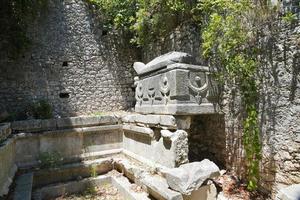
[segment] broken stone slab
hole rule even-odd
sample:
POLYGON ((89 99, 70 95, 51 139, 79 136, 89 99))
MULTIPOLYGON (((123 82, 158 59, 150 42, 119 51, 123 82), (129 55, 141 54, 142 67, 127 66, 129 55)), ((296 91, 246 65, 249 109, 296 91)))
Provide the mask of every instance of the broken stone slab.
POLYGON ((294 184, 280 190, 277 196, 277 199, 280 200, 299 200, 300 198, 300 184, 294 184))
POLYGON ((0 142, 6 139, 11 133, 10 123, 0 123, 0 142))
POLYGON ((185 200, 216 200, 218 196, 216 187, 213 183, 209 183, 206 185, 204 185, 199 188, 199 189, 192 192, 191 195, 183 195, 184 199, 185 200))
POLYGON ((168 185, 166 179, 158 175, 153 175, 147 174, 141 179, 140 180, 141 184, 145 185, 146 186, 149 193, 157 199, 160 200, 183 200, 183 195, 178 192, 171 190, 168 185))
POLYGON ((122 176, 112 176, 111 179, 111 181, 113 184, 123 196, 123 198, 127 199, 140 200, 150 200, 150 198, 148 198, 148 194, 147 193, 143 191, 139 192, 135 192, 132 188, 132 185, 126 177, 122 176))
POLYGON ((172 144, 172 148, 174 148, 175 156, 175 166, 179 166, 181 165, 189 162, 188 157, 188 150, 189 152, 188 143, 188 135, 186 131, 182 130, 177 130, 171 138, 172 144))
POLYGON ((128 123, 140 123, 145 124, 148 126, 153 127, 160 126, 164 126, 173 128, 177 127, 175 117, 170 115, 147 115, 137 114, 133 114, 131 115, 127 115, 122 118, 122 121, 128 123))
POLYGON ((219 175, 219 171, 220 171, 217 165, 211 161, 207 159, 205 159, 200 162, 195 162, 184 164, 180 166, 177 168, 171 168, 173 169, 167 168, 163 169, 162 172, 166 178, 168 184, 172 189, 181 193, 185 195, 191 195, 192 192, 198 190, 205 180, 216 177, 219 175))
POLYGON ((176 124, 179 130, 180 129, 189 129, 191 125, 191 116, 177 116, 175 117, 176 121, 176 124))
POLYGON ((150 128, 143 127, 132 125, 123 125, 123 130, 132 132, 136 133, 150 137, 153 137, 154 135, 154 131, 150 128))
POLYGON ((156 71, 169 65, 176 63, 180 63, 195 64, 196 62, 195 58, 193 57, 189 54, 183 52, 179 52, 173 51, 160 56, 154 59, 153 60, 146 64, 139 62, 135 62, 133 66, 138 75, 140 75, 151 72, 156 71))

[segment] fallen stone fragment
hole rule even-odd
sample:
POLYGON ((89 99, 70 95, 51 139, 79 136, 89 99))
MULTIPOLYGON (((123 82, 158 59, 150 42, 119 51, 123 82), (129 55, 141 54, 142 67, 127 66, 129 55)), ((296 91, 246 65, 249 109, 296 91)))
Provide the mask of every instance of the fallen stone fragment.
POLYGON ((299 200, 300 198, 300 184, 294 184, 282 189, 279 191, 277 199, 280 200, 299 200))
POLYGON ((198 190, 205 180, 219 176, 219 169, 217 165, 211 161, 207 159, 205 159, 200 162, 195 162, 184 164, 177 168, 173 168, 171 169, 169 168, 163 169, 162 173, 163 173, 166 178, 167 182, 171 189, 172 189, 186 195, 190 195, 193 191, 198 190))

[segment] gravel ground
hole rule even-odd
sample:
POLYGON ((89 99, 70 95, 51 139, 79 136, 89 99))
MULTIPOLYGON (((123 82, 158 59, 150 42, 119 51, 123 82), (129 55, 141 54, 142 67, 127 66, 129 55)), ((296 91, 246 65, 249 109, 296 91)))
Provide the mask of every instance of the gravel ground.
POLYGON ((100 187, 90 188, 89 188, 82 194, 76 194, 68 196, 62 196, 55 199, 53 200, 126 200, 126 199, 122 197, 117 188, 110 184, 107 184, 100 187))

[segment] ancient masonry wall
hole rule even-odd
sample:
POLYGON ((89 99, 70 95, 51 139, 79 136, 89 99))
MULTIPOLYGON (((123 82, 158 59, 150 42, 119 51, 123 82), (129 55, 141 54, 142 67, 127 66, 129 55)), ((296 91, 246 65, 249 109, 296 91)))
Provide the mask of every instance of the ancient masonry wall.
MULTIPOLYGON (((299 40, 300 28, 299 24, 292 26, 283 26, 278 37, 268 43, 266 50, 269 56, 265 66, 260 71, 259 77, 262 84, 260 91, 259 110, 260 108, 260 123, 261 135, 263 143, 263 158, 261 166, 261 180, 260 184, 268 191, 272 192, 273 198, 277 190, 288 185, 300 182, 300 143, 299 139, 300 135, 300 117, 299 113, 300 105, 300 45, 299 40)), ((223 93, 223 97, 220 101, 223 115, 206 115, 193 117, 189 138, 189 156, 191 160, 200 160, 207 157, 220 164, 224 164, 228 169, 232 169, 240 175, 244 174, 244 167, 242 137, 242 107, 240 103, 239 92, 234 85, 225 84, 223 93)), ((159 44, 158 41, 145 49, 158 49, 161 54, 172 50, 181 51, 185 51, 194 55, 198 55, 198 58, 201 62, 199 43, 195 44, 195 41, 200 41, 198 32, 195 32, 195 28, 182 28, 177 30, 159 44), (171 39, 176 37, 176 41, 171 39), (186 38, 195 38, 189 40, 186 38)), ((144 57, 146 62, 148 58, 153 59, 156 51, 152 52, 144 51, 144 57)))
POLYGON ((46 99, 54 108, 56 116, 70 116, 82 114, 88 114, 98 112, 120 110, 125 110, 132 107, 134 99, 134 91, 132 90, 134 71, 131 66, 134 61, 137 60, 137 51, 124 42, 121 35, 113 31, 103 30, 88 4, 82 0, 63 1, 57 0, 49 0, 48 7, 28 28, 28 35, 31 39, 31 46, 18 61, 14 61, 6 59, 1 59, 0 68, 0 113, 5 110, 8 112, 19 112, 26 106, 40 99, 46 99))

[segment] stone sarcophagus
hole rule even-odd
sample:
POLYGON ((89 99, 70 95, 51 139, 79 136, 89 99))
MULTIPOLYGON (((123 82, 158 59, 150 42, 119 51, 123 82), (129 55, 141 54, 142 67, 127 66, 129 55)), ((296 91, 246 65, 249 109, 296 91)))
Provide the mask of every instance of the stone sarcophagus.
POLYGON ((134 68, 138 75, 135 79, 136 92, 135 94, 136 100, 135 111, 139 113, 145 113, 179 115, 204 114, 213 113, 217 112, 218 108, 217 102, 218 100, 218 87, 215 81, 212 79, 209 67, 196 65, 193 57, 188 54, 180 52, 171 52, 156 58, 147 64, 139 62, 134 63, 134 68))

